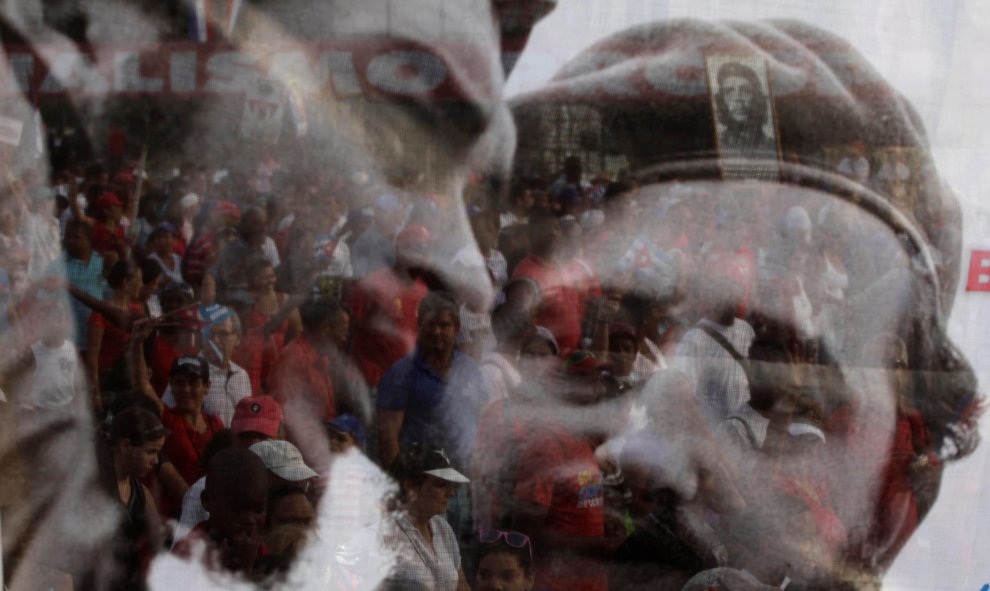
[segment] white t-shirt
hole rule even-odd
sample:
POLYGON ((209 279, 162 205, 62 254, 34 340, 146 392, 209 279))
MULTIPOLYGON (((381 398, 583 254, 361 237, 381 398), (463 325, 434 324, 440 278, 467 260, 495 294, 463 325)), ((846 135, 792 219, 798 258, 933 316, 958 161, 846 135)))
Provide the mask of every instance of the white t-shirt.
POLYGON ((455 533, 442 515, 434 516, 429 522, 433 537, 432 550, 420 533, 405 516, 399 514, 386 526, 385 545, 396 550, 396 562, 392 571, 380 587, 379 591, 457 591, 461 563, 458 543, 455 533))
POLYGON ((35 362, 35 366, 28 399, 31 406, 41 408, 51 409, 61 407, 72 401, 76 393, 76 386, 82 383, 78 354, 72 342, 66 338, 59 347, 49 348, 41 341, 35 342, 31 347, 35 362))

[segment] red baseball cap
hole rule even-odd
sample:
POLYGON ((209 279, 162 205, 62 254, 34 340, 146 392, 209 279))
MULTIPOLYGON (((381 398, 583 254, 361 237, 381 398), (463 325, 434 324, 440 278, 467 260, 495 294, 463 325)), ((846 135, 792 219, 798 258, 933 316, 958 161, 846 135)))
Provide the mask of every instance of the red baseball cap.
POLYGON ((237 403, 231 424, 231 428, 234 433, 249 432, 258 432, 272 438, 277 437, 280 425, 283 419, 282 409, 278 402, 268 396, 249 396, 242 399, 237 403))
POLYGON ((123 203, 115 194, 107 192, 96 199, 96 206, 100 209, 105 209, 112 206, 116 206, 123 207, 123 203))
POLYGON ((593 353, 585 350, 577 350, 568 355, 563 364, 562 370, 565 375, 574 376, 586 376, 612 369, 613 365, 606 361, 601 360, 595 357, 593 353))

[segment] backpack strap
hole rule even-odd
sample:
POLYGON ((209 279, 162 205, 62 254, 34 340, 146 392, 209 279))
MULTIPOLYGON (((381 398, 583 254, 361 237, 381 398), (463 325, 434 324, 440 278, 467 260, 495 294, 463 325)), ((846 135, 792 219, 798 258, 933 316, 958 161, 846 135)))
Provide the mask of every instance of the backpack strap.
POLYGON ((741 355, 738 351, 722 334, 706 324, 699 324, 698 327, 714 340, 734 358, 737 362, 742 363, 745 361, 745 357, 741 355))

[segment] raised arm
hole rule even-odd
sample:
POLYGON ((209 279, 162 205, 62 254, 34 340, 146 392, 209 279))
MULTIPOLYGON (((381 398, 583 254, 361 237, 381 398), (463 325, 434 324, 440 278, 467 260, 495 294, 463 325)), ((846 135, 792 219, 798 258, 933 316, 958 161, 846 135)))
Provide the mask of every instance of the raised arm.
POLYGON ((151 319, 143 319, 133 324, 132 334, 127 353, 128 357, 128 365, 134 390, 142 393, 154 402, 160 413, 163 408, 163 404, 150 382, 150 375, 144 355, 143 344, 157 327, 158 321, 151 319))

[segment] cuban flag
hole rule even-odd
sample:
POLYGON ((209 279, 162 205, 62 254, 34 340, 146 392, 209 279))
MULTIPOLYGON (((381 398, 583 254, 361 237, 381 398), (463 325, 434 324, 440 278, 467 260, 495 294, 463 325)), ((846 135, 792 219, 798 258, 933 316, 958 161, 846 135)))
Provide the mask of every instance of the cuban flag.
POLYGON ((618 267, 622 272, 638 269, 649 268, 653 263, 656 249, 652 242, 645 235, 639 234, 618 262, 618 267))
POLYGON ((190 15, 190 38, 201 43, 218 42, 231 37, 235 29, 243 4, 243 0, 191 0, 190 15))
POLYGON ((287 91, 289 108, 297 137, 302 137, 308 134, 309 125, 305 102, 303 97, 298 87, 295 83, 289 83, 287 91))

